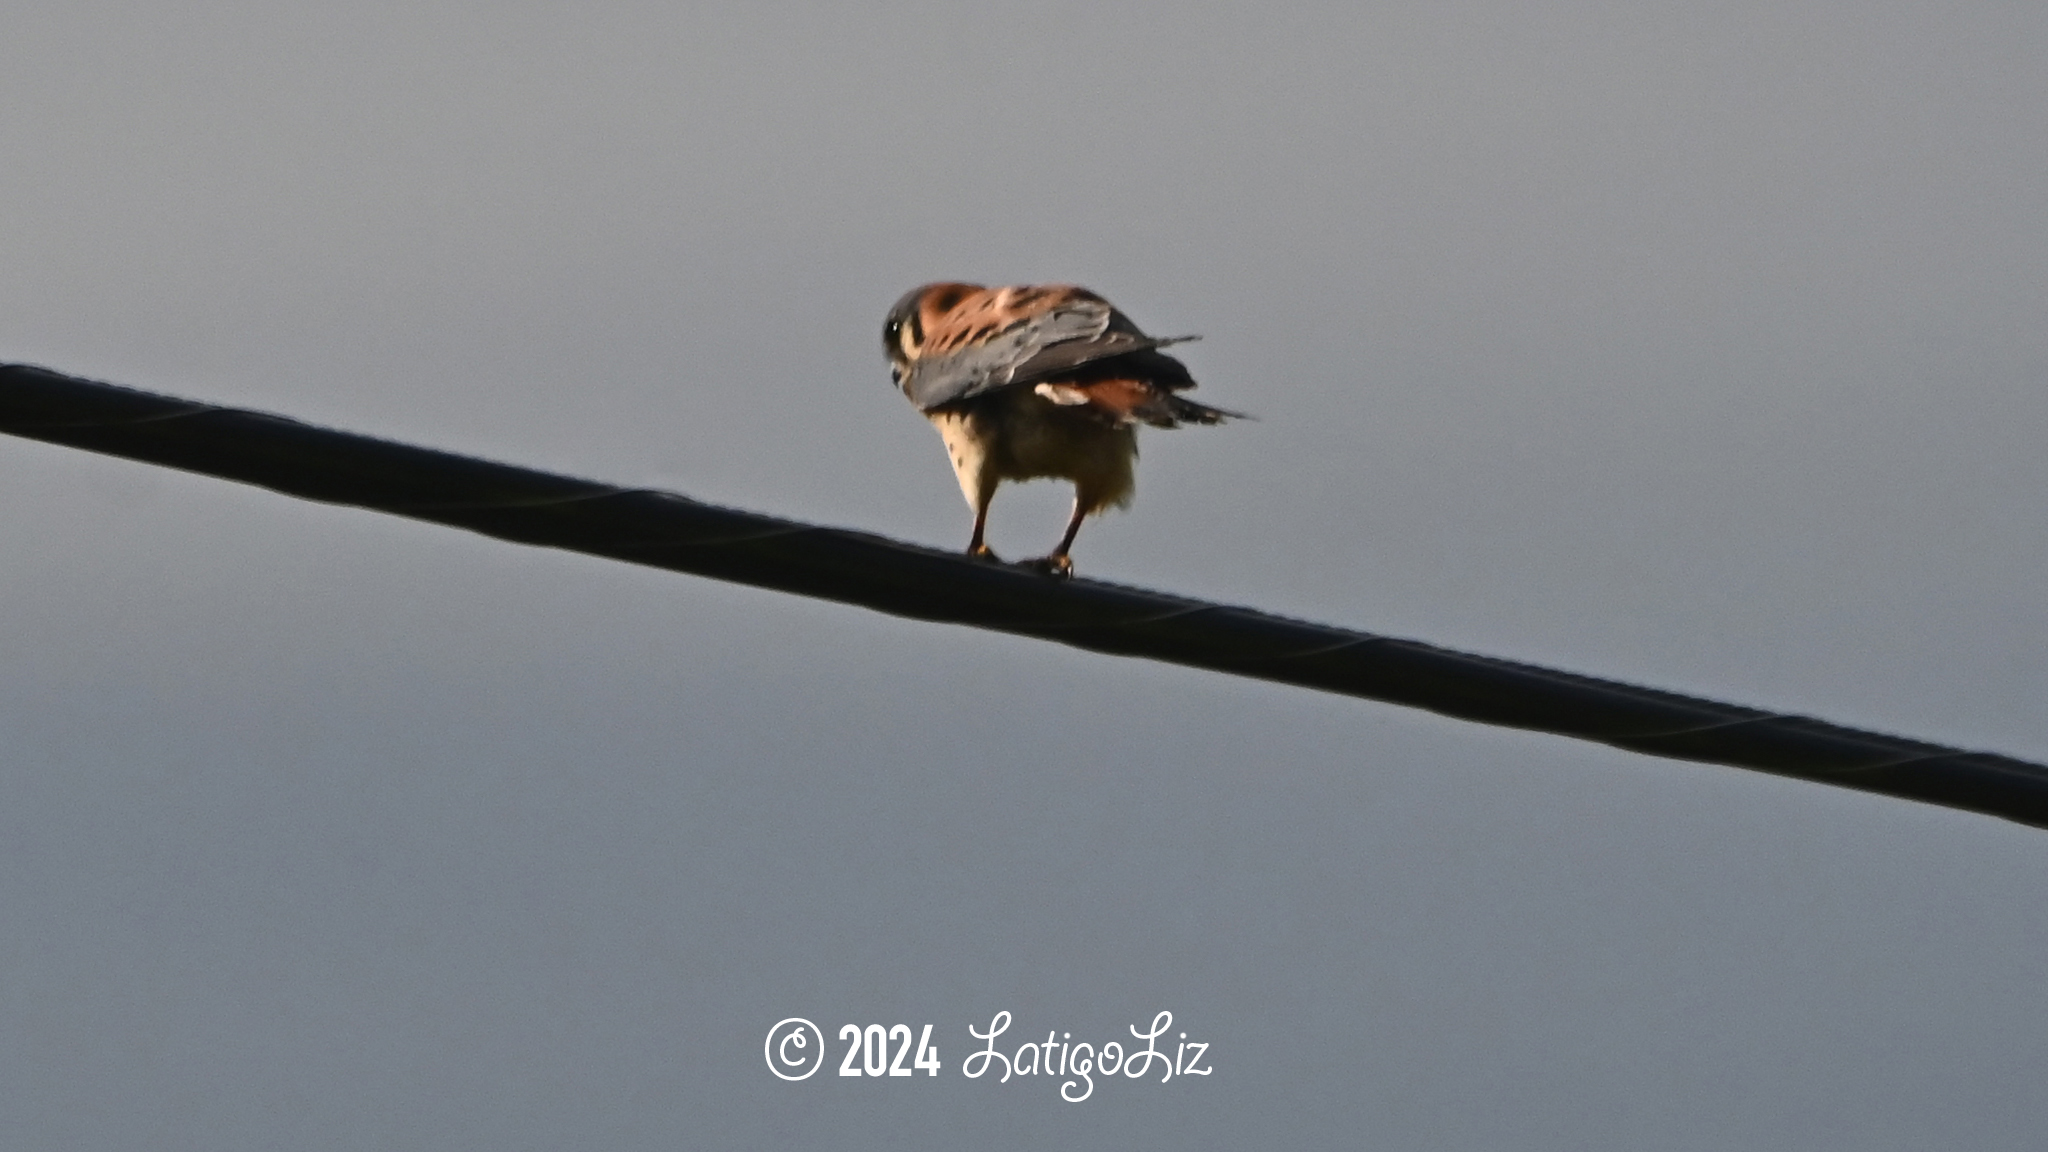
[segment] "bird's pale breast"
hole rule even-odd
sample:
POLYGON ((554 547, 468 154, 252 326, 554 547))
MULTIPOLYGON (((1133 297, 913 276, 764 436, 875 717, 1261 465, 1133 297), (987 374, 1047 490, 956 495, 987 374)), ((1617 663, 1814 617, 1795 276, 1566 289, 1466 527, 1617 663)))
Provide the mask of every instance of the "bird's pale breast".
POLYGON ((1135 492, 1133 465, 1137 454, 1135 428, 1114 426, 1079 408, 1058 405, 1029 389, 1017 388, 987 396, 975 403, 928 414, 944 441, 964 494, 970 505, 992 493, 997 482, 1062 477, 1075 483, 1081 502, 1090 510, 1127 505, 1135 492))

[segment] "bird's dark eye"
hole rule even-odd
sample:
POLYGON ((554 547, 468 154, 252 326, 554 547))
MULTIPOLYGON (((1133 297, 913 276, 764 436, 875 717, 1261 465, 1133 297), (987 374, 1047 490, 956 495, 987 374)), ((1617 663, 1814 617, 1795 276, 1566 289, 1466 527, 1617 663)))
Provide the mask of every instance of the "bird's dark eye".
POLYGON ((903 325, 900 320, 891 319, 885 324, 884 337, 885 347, 894 350, 898 347, 898 339, 903 325))

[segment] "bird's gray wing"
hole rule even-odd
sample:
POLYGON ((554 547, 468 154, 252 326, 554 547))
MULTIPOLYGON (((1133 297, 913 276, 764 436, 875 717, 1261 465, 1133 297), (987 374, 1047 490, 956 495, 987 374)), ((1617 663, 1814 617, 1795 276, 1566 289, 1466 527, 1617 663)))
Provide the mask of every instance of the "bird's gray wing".
POLYGON ((941 354, 919 358, 902 385, 905 395, 923 412, 1001 388, 1043 380, 1091 362, 1175 343, 1192 337, 1162 339, 1145 336, 1126 320, 1116 324, 1113 308, 1103 301, 1073 298, 1017 322, 990 337, 941 354))

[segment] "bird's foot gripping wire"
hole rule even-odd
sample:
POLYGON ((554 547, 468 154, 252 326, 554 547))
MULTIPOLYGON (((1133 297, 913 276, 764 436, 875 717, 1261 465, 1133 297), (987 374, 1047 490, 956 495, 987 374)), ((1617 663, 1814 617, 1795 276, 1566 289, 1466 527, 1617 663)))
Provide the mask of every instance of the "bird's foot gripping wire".
POLYGON ((1073 567, 1069 556, 1063 553, 1059 553, 1018 562, 1016 566, 1052 579, 1061 580, 1070 579, 1073 574, 1073 567))

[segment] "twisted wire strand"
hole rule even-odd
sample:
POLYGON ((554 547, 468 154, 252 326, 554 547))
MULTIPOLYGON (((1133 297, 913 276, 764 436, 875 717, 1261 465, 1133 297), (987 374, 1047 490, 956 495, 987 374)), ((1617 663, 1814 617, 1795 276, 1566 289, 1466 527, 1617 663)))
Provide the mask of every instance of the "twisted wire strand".
POLYGON ((1552 733, 1657 756, 1734 766, 1992 815, 2048 829, 2048 766, 1490 657, 1095 580, 1062 582, 868 534, 705 504, 674 493, 593 482, 304 424, 284 417, 161 396, 23 365, 0 365, 0 432, 266 487, 302 498, 369 509, 466 529, 516 543, 557 548, 850 604, 909 618, 1003 631, 1107 654, 1159 660, 1427 710, 1465 720, 1552 733))

